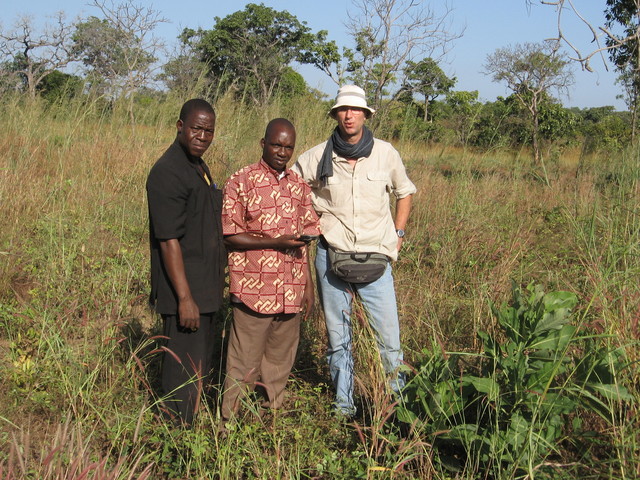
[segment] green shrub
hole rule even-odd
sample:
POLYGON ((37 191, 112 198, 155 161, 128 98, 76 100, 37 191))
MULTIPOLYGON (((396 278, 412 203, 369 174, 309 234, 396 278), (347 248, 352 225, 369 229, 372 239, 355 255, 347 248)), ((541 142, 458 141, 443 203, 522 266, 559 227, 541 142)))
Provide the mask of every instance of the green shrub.
POLYGON ((484 346, 484 352, 476 357, 460 354, 448 355, 441 353, 427 355, 418 372, 406 387, 406 402, 397 410, 402 421, 419 424, 437 447, 442 464, 459 471, 473 467, 490 474, 490 478, 533 478, 534 471, 540 469, 549 455, 558 452, 558 444, 565 436, 570 414, 574 415, 573 430, 580 430, 579 413, 592 409, 608 422, 614 417, 610 400, 621 402, 631 400, 629 393, 619 384, 616 374, 622 369, 624 358, 619 350, 610 351, 603 347, 592 349, 592 342, 578 335, 579 327, 570 323, 577 298, 573 293, 558 291, 545 294, 540 286, 530 286, 525 290, 514 285, 511 304, 491 308, 497 323, 498 333, 477 332, 484 346))

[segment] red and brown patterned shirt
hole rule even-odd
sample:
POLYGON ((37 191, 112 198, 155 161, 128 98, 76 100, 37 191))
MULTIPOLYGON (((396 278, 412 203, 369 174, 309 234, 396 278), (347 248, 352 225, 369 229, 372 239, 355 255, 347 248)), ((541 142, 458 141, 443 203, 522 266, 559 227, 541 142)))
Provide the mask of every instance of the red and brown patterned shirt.
MULTIPOLYGON (((231 176, 224 187, 224 198, 222 212, 223 235, 231 235, 248 232, 260 232, 275 238, 284 235, 319 234, 319 221, 311 203, 310 188, 300 176, 287 168, 280 179, 279 173, 261 161, 245 167, 231 176)), ((230 294, 258 313, 269 314, 298 312, 301 305, 308 272, 306 247, 285 250, 230 250, 229 255, 230 294)))

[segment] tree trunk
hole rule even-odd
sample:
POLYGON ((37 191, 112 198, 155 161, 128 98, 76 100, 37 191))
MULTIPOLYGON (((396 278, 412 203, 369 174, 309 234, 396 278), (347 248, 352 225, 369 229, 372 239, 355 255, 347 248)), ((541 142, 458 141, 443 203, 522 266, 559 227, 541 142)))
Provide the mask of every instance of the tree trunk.
POLYGON ((27 85, 28 92, 31 99, 35 99, 36 97, 36 91, 35 76, 32 71, 28 70, 26 73, 27 85))
POLYGON ((539 122, 537 114, 534 114, 533 123, 532 144, 533 146, 534 160, 537 165, 540 161, 541 157, 540 153, 539 140, 538 138, 539 122))
POLYGON ((425 104, 424 113, 424 117, 423 119, 425 123, 428 121, 428 111, 429 99, 428 95, 425 95, 425 104))
POLYGON ((532 139, 534 154, 534 158, 535 164, 539 164, 542 168, 544 181, 547 186, 550 186, 550 184, 544 161, 540 150, 539 139, 539 114, 536 108, 533 115, 533 130, 532 139))
POLYGON ((636 140, 637 123, 640 98, 636 92, 636 94, 632 108, 632 131, 631 133, 632 143, 635 144, 636 140))

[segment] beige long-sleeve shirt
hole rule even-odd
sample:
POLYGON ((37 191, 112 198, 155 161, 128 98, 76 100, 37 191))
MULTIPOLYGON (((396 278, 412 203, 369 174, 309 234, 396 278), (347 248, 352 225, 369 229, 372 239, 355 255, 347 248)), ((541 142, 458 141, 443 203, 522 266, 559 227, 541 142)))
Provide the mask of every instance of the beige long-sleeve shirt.
POLYGON ((417 189, 408 177, 400 155, 390 143, 375 138, 373 149, 369 157, 358 158, 354 166, 333 152, 333 176, 326 179, 326 184, 322 186, 317 177, 317 169, 327 142, 315 146, 301 155, 292 169, 301 175, 311 185, 313 206, 320 217, 320 229, 329 244, 336 249, 347 251, 384 253, 396 261, 398 240, 390 208, 390 193, 394 194, 399 199, 414 194, 417 189))

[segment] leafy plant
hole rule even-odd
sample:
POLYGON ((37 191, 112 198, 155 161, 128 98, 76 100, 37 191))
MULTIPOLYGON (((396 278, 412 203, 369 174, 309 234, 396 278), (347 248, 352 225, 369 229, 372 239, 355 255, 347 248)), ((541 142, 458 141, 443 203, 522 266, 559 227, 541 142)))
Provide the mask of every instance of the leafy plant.
MULTIPOLYGON (((616 373, 622 369, 624 359, 619 350, 610 351, 603 347, 592 349, 580 359, 578 353, 594 342, 593 338, 585 339, 578 336, 578 327, 570 323, 571 313, 577 302, 576 294, 559 291, 545 294, 541 286, 529 286, 524 290, 514 284, 511 305, 491 306, 499 328, 496 334, 478 331, 484 350, 475 363, 464 360, 463 354, 446 355, 442 353, 429 356, 407 386, 405 403, 398 408, 399 417, 410 423, 417 422, 428 436, 433 437, 444 465, 457 470, 474 465, 494 478, 520 478, 533 475, 564 437, 569 414, 595 406, 595 411, 606 420, 613 420, 611 399, 626 401, 632 399, 625 388, 618 384, 616 373)), ((580 424, 576 420, 573 427, 578 430, 580 424)))

